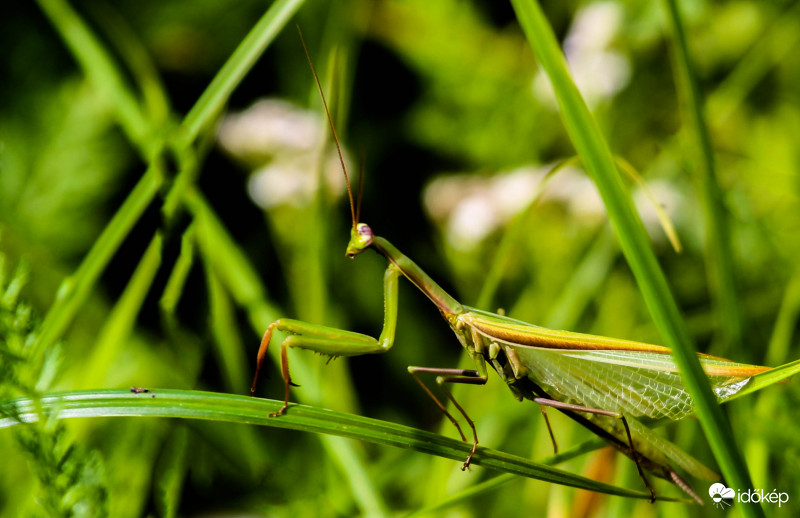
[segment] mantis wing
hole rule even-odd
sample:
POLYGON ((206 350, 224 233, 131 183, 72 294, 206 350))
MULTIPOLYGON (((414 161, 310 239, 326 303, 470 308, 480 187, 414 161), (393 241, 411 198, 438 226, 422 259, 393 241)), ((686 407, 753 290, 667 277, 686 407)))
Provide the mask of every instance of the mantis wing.
MULTIPOLYGON (((639 418, 644 417, 656 420, 666 417, 675 420, 681 419, 693 413, 691 397, 684 387, 677 368, 671 355, 660 352, 653 352, 622 350, 586 350, 550 349, 516 346, 515 350, 529 371, 532 379, 555 397, 576 404, 620 412, 626 415, 639 418)), ((704 356, 699 359, 708 376, 713 390, 720 402, 727 400, 745 387, 754 375, 766 368, 740 364, 717 358, 704 356)))
MULTIPOLYGON (((638 448, 647 456, 653 458, 663 455, 695 477, 707 480, 717 480, 719 475, 667 440, 655 433, 638 421, 638 417, 680 419, 692 413, 691 398, 681 382, 677 368, 669 354, 631 351, 575 350, 551 350, 517 346, 516 352, 529 371, 529 377, 553 397, 562 401, 618 412, 626 415, 638 448)), ((712 388, 721 402, 730 398, 749 383, 751 377, 726 375, 751 367, 721 359, 702 357, 700 361, 709 376, 712 388)))
MULTIPOLYGON (((471 330, 473 343, 482 342, 499 344, 512 351, 528 379, 540 387, 552 398, 565 403, 615 412, 625 416, 630 426, 636 450, 661 467, 665 456, 696 477, 711 480, 717 479, 718 475, 665 439, 657 435, 641 423, 639 419, 657 420, 665 418, 676 420, 686 417, 693 412, 691 397, 681 381, 680 374, 668 348, 636 342, 543 328, 503 316, 469 308, 471 312, 460 318, 471 330)), ((749 385, 755 375, 770 368, 735 363, 725 359, 699 354, 699 360, 719 401, 730 399, 749 385)), ((616 419, 595 414, 590 420, 624 443, 624 434, 616 419)))

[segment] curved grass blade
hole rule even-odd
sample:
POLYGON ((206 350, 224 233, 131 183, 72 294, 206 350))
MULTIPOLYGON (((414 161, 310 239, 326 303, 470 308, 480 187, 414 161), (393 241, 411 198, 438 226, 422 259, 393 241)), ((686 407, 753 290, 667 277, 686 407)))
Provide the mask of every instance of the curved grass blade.
POLYGON ((270 7, 242 41, 214 78, 184 119, 181 125, 181 144, 188 146, 208 123, 219 113, 231 94, 275 37, 304 2, 304 0, 277 0, 270 7))
POLYGON ((790 377, 800 372, 800 359, 771 369, 753 376, 747 386, 739 392, 728 399, 734 399, 762 389, 774 384, 783 383, 787 382, 790 377))
MULTIPOLYGON (((696 412, 711 449, 726 479, 732 487, 753 487, 746 466, 738 449, 730 426, 718 405, 698 359, 687 329, 664 275, 649 244, 643 225, 635 210, 630 196, 623 186, 609 147, 570 76, 564 57, 551 27, 537 2, 528 0, 511 0, 514 10, 537 60, 551 80, 565 128, 588 172, 597 186, 620 243, 621 248, 641 290, 643 298, 666 345, 671 348, 685 385, 691 395, 696 412)), ((746 515, 762 515, 759 506, 747 506, 742 508, 746 515)))
POLYGON ((519 237, 526 228, 526 222, 530 213, 538 204, 540 198, 546 191, 555 175, 566 167, 574 165, 580 162, 576 156, 560 161, 553 166, 540 181, 531 197, 528 207, 515 216, 504 233, 498 246, 476 302, 475 307, 482 309, 490 307, 507 267, 510 256, 514 249, 514 244, 519 242, 519 237))
POLYGON ((641 191, 648 199, 655 212, 661 226, 672 247, 676 253, 682 253, 682 246, 676 230, 667 212, 662 204, 658 200, 655 195, 650 189, 640 173, 626 160, 616 155, 615 159, 620 171, 624 172, 638 187, 641 191))
POLYGON ((740 350, 745 323, 738 303, 733 249, 728 215, 723 202, 724 198, 718 179, 716 162, 711 136, 704 113, 704 106, 699 81, 691 57, 686 32, 677 0, 665 0, 668 21, 671 31, 677 76, 677 85, 683 106, 684 115, 690 122, 696 148, 696 160, 702 164, 699 170, 699 194, 704 208, 707 261, 712 295, 720 321, 719 328, 728 351, 740 350))
POLYGON ((136 145, 145 159, 152 157, 157 147, 157 140, 150 123, 143 112, 136 96, 129 87, 118 65, 81 17, 73 9, 69 3, 63 0, 38 0, 39 6, 51 22, 75 59, 100 92, 108 98, 124 131, 132 143, 136 145))
POLYGON ((43 322, 41 332, 32 352, 32 356, 37 356, 50 347, 64 334, 83 305, 90 295, 96 283, 128 234, 157 194, 164 181, 159 162, 154 162, 147 170, 98 238, 73 275, 63 281, 54 301, 43 322))
MULTIPOLYGON (((434 514, 474 498, 485 495, 503 486, 520 478, 512 474, 502 474, 469 487, 447 497, 442 500, 405 516, 409 518, 434 514)), ((570 460, 579 456, 608 446, 605 440, 598 438, 592 438, 567 450, 538 461, 541 464, 551 466, 570 460)))
MULTIPOLYGON (((3 404, 2 414, 10 417, 0 418, 0 428, 38 420, 37 406, 45 412, 59 412, 59 418, 96 417, 162 417, 196 419, 260 425, 334 435, 379 444, 403 448, 461 461, 471 449, 471 444, 405 426, 334 411, 301 405, 292 405, 286 414, 279 419, 269 418, 268 414, 280 408, 282 402, 235 395, 195 391, 151 389, 147 392, 135 393, 125 390, 79 391, 47 394, 37 402, 27 398, 17 399, 3 404)), ((473 464, 504 472, 573 487, 609 494, 649 500, 651 494, 617 487, 580 476, 520 457, 480 446, 473 464)), ((666 501, 686 501, 682 499, 659 498, 666 501)))

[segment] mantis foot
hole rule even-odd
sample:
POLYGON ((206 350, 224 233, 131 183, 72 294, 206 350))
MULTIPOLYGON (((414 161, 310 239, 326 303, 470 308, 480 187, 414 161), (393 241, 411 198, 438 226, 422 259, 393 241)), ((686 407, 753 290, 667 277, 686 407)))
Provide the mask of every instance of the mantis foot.
POLYGON ((288 407, 288 403, 285 403, 278 411, 268 414, 268 418, 278 417, 279 416, 285 414, 286 411, 288 407))
POLYGON ((463 464, 461 470, 464 471, 469 470, 472 460, 476 452, 478 444, 476 440, 473 444, 472 450, 463 464))

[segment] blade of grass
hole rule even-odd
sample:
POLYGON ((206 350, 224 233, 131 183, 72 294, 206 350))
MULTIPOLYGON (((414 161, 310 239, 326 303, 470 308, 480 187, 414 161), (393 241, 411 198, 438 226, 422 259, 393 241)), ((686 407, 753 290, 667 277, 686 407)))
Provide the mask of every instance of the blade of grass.
POLYGON ((666 210, 659 202, 644 180, 641 174, 627 161, 621 157, 615 157, 616 162, 621 172, 625 173, 638 187, 643 194, 648 198, 661 226, 673 249, 677 253, 681 253, 682 247, 679 237, 669 216, 666 210))
POLYGON ((217 74, 184 119, 181 128, 179 142, 182 146, 188 146, 221 110, 235 88, 249 71, 275 37, 304 2, 304 0, 276 0, 243 40, 217 74))
POLYGON ((175 312, 194 261, 195 247, 195 223, 191 223, 187 228, 182 235, 180 252, 171 272, 159 302, 160 311, 165 321, 171 326, 177 325, 175 317, 175 312))
MULTIPOLYGON (((406 518, 421 516, 437 513, 471 499, 485 495, 509 483, 521 479, 515 474, 502 474, 462 490, 434 504, 409 514, 406 518)), ((538 461, 539 464, 551 466, 567 461, 589 452, 608 446, 607 442, 598 438, 593 438, 567 450, 538 461)))
POLYGON ((775 384, 781 383, 800 372, 800 359, 799 359, 753 376, 747 386, 730 399, 735 399, 775 384))
MULTIPOLYGON (((89 295, 97 280, 122 242, 164 182, 162 166, 154 157, 158 154, 148 145, 143 148, 145 156, 151 159, 147 171, 107 226, 74 275, 64 281, 54 302, 43 323, 42 332, 34 349, 35 355, 50 346, 62 336, 89 295)), ((145 132, 145 125, 139 121, 143 117, 134 97, 126 87, 118 68, 79 16, 63 0, 41 0, 40 5, 62 35, 66 43, 86 72, 116 102, 115 107, 128 125, 129 138, 137 143, 145 132)), ((289 13, 303 2, 278 0, 264 16, 240 45, 188 115, 182 127, 195 127, 194 135, 222 105, 272 39, 289 13)), ((181 168, 166 198, 165 207, 167 218, 171 216, 185 192, 190 187, 193 174, 197 169, 197 159, 190 151, 181 150, 177 157, 181 168)))
POLYGON ((165 87, 158 73, 157 66, 149 54, 146 47, 128 22, 116 8, 109 3, 101 2, 91 3, 89 15, 95 19, 100 29, 108 40, 115 48, 122 62, 130 72, 131 77, 141 93, 141 109, 146 116, 154 126, 161 126, 166 123, 170 113, 170 104, 165 87))
POLYGON ((788 357, 796 324, 800 316, 800 269, 797 269, 788 282, 774 325, 767 349, 766 360, 767 365, 783 362, 788 357))
POLYGON ((482 309, 490 308, 503 276, 506 270, 510 255, 519 241, 519 237, 526 230, 526 223, 530 214, 538 204, 539 199, 546 191, 555 175, 565 167, 573 165, 578 161, 575 156, 556 163, 546 174, 538 184, 527 207, 515 216, 506 229, 494 255, 493 259, 481 288, 475 307, 482 309))
POLYGON ((64 42, 86 74, 100 91, 109 98, 121 125, 131 142, 137 146, 145 159, 149 160, 156 154, 157 143, 153 130, 141 109, 138 99, 130 90, 117 65, 100 42, 80 17, 65 0, 38 0, 40 7, 59 33, 64 42))
MULTIPOLYGON (((587 171, 597 186, 620 243, 621 248, 636 279, 646 304, 666 345, 670 347, 685 385, 692 396, 695 410, 716 459, 730 485, 743 488, 752 487, 748 473, 737 447, 730 427, 717 403, 697 358, 696 352, 664 275, 650 246, 644 227, 622 182, 607 144, 570 76, 563 55, 553 32, 537 2, 528 0, 512 0, 515 11, 535 56, 548 75, 553 86, 565 127, 587 171)), ((761 508, 757 506, 745 506, 742 511, 749 515, 761 515, 761 508)))
POLYGON ((259 20, 230 56, 186 115, 177 131, 172 137, 173 150, 180 165, 180 170, 169 193, 165 197, 165 201, 162 210, 168 222, 172 220, 187 191, 193 185, 196 174, 199 170, 197 153, 192 150, 192 144, 198 136, 222 110, 231 94, 258 60, 275 37, 304 2, 304 0, 276 0, 259 20))
MULTIPOLYGON (((800 271, 796 271, 789 281, 780 306, 771 335, 766 356, 766 364, 778 363, 785 360, 789 355, 792 338, 800 313, 800 271)), ((769 452, 775 449, 769 438, 762 436, 749 436, 745 445, 746 458, 750 459, 749 465, 754 483, 758 488, 769 484, 771 474, 770 470, 771 458, 769 452)), ((769 422, 776 413, 781 412, 779 400, 766 394, 761 394, 753 408, 748 408, 745 418, 748 422, 769 422)), ((786 373, 791 374, 791 363, 780 367, 786 373)), ((800 371, 800 364, 796 367, 800 371)))
MULTIPOLYGON (((146 172, 103 232, 72 277, 64 281, 54 302, 43 323, 42 332, 34 349, 36 354, 50 346, 62 336, 89 295, 94 285, 123 240, 164 183, 164 174, 160 162, 155 160, 156 152, 144 153, 152 159, 146 172)), ((94 77, 113 99, 121 103, 115 108, 123 114, 133 113, 136 100, 128 91, 117 67, 88 28, 73 10, 61 0, 41 0, 42 7, 62 34, 67 44, 90 77, 94 77)), ((248 36, 247 45, 243 42, 226 64, 227 75, 220 72, 201 98, 215 98, 219 103, 218 109, 252 65, 260 52, 264 50, 278 28, 273 21, 281 18, 271 9, 248 36)), ((181 168, 174 183, 166 196, 165 209, 169 218, 190 185, 193 174, 197 169, 197 159, 191 151, 181 150, 177 157, 181 168)), ((138 133, 134 132, 128 136, 135 142, 138 133)), ((194 120, 207 121, 197 114, 194 120)), ((288 3, 278 1, 273 8, 288 3)), ((201 113, 198 108, 189 113, 201 113)), ((144 131, 137 124, 138 131, 144 131)))
POLYGON ((192 186, 199 170, 197 152, 192 148, 192 144, 204 128, 220 113, 232 93, 291 17, 302 4, 304 0, 277 0, 265 13, 238 46, 215 76, 184 118, 176 133, 172 137, 173 151, 180 166, 171 189, 167 194, 162 209, 166 221, 171 222, 181 203, 185 194, 192 186))
MULTIPOLYGON (((39 399, 44 413, 59 412, 59 418, 96 417, 158 417, 198 419, 260 425, 333 435, 377 444, 403 448, 462 461, 471 449, 471 445, 465 442, 416 429, 383 421, 302 405, 292 405, 285 416, 269 419, 268 414, 280 408, 282 402, 235 395, 196 391, 151 389, 148 393, 133 393, 125 390, 79 391, 48 394, 39 399)), ((509 454, 480 446, 472 463, 496 470, 578 488, 632 498, 649 499, 651 494, 613 486, 509 454)), ((21 398, 7 403, 15 407, 17 415, 25 422, 35 422, 39 417, 34 400, 21 398)), ((7 417, 0 419, 0 428, 21 424, 17 419, 7 417)), ((663 498, 670 501, 685 501, 681 499, 663 498)))
POLYGON ((187 195, 185 200, 187 208, 195 221, 195 237, 200 255, 210 264, 238 304, 248 311, 252 327, 260 334, 273 321, 279 318, 279 309, 270 303, 266 292, 260 278, 242 250, 238 247, 204 196, 193 188, 187 195))
POLYGON ((686 34, 676 0, 665 0, 672 36, 671 40, 677 71, 677 84, 686 116, 690 121, 698 150, 699 160, 702 164, 698 175, 699 191, 705 213, 706 267, 711 280, 712 292, 718 314, 717 327, 721 332, 726 351, 741 351, 743 320, 738 304, 730 231, 721 188, 718 183, 716 163, 710 134, 704 115, 704 109, 698 79, 690 56, 686 34))
POLYGON ((783 10, 777 9, 771 12, 772 22, 764 25, 762 34, 746 55, 739 59, 735 67, 708 97, 706 104, 706 115, 713 129, 720 129, 728 122, 731 115, 737 112, 745 100, 768 73, 784 60, 796 47, 800 34, 796 27, 798 14, 800 14, 800 3, 788 3, 783 10))
POLYGON ((63 281, 54 301, 43 322, 41 333, 32 351, 33 356, 37 356, 56 342, 67 329, 86 300, 103 271, 123 241, 155 196, 163 182, 163 176, 159 165, 154 163, 148 169, 99 237, 74 274, 63 281))
POLYGON ((236 393, 245 393, 249 385, 247 378, 248 374, 248 363, 244 356, 245 350, 237 324, 236 318, 231 300, 214 271, 206 264, 206 281, 208 293, 210 318, 209 329, 214 338, 213 345, 221 372, 225 381, 226 390, 236 393))
POLYGON ((155 484, 159 490, 156 494, 156 506, 163 518, 175 518, 178 514, 181 492, 184 480, 188 471, 188 462, 190 447, 190 441, 188 431, 185 426, 178 426, 173 429, 167 441, 156 471, 158 475, 155 484))
POLYGON ((108 369, 125 346, 126 341, 134 326, 139 313, 161 264, 161 251, 163 240, 157 231, 139 262, 125 289, 115 305, 99 334, 80 378, 75 382, 74 387, 86 389, 105 385, 108 376, 114 372, 108 369))
POLYGON ((560 329, 569 329, 574 327, 590 302, 596 295, 606 279, 615 259, 619 252, 609 225, 605 225, 600 230, 591 246, 586 252, 583 258, 574 270, 568 282, 560 295, 552 304, 544 321, 545 327, 560 329))

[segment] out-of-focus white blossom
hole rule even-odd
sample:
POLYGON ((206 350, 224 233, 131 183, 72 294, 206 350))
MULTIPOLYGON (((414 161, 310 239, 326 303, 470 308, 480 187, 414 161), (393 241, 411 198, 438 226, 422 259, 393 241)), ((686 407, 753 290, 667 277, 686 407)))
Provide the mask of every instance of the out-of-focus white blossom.
POLYGON ((317 148, 324 135, 320 116, 313 112, 301 109, 285 101, 276 99, 260 99, 244 111, 226 115, 220 125, 218 138, 221 145, 227 152, 240 159, 247 159, 251 157, 259 157, 268 158, 277 154, 309 151, 317 148))
MULTIPOLYGON (((469 174, 443 176, 436 179, 427 186, 423 195, 424 206, 430 217, 442 228, 450 245, 460 250, 468 251, 480 246, 484 239, 510 222, 512 218, 527 208, 538 196, 544 201, 562 203, 575 218, 593 226, 607 218, 604 206, 594 184, 581 169, 571 166, 563 167, 552 176, 546 186, 542 183, 552 166, 528 166, 511 171, 488 176, 469 174)), ((654 239, 662 239, 664 234, 652 202, 640 189, 634 189, 634 200, 645 224, 654 239)), ((668 214, 676 214, 680 207, 681 195, 667 182, 653 181, 647 185, 653 195, 666 209, 668 214)))
POLYGON ((516 214, 525 208, 535 197, 540 183, 546 174, 547 168, 530 166, 488 177, 473 175, 455 175, 437 178, 426 187, 423 197, 426 210, 435 221, 444 227, 446 236, 453 246, 463 250, 469 250, 481 243, 485 238, 499 227, 503 226, 516 214))
POLYGON ((313 200, 317 189, 318 170, 322 166, 325 187, 330 196, 339 197, 345 192, 344 180, 338 155, 334 147, 324 145, 327 138, 326 124, 319 114, 299 108, 285 101, 273 99, 264 99, 258 101, 242 112, 227 115, 220 126, 218 140, 224 150, 254 170, 248 184, 249 195, 263 209, 282 205, 305 206, 313 200), (327 149, 324 161, 319 160, 322 149, 327 149))
MULTIPOLYGON (((590 108, 614 96, 628 84, 631 74, 631 66, 629 60, 621 53, 609 48, 619 31, 624 13, 622 5, 614 2, 601 1, 587 5, 579 9, 564 42, 563 48, 574 81, 590 108)), ((533 88, 536 95, 555 108, 556 102, 551 83, 544 71, 540 70, 533 81, 533 88)))

